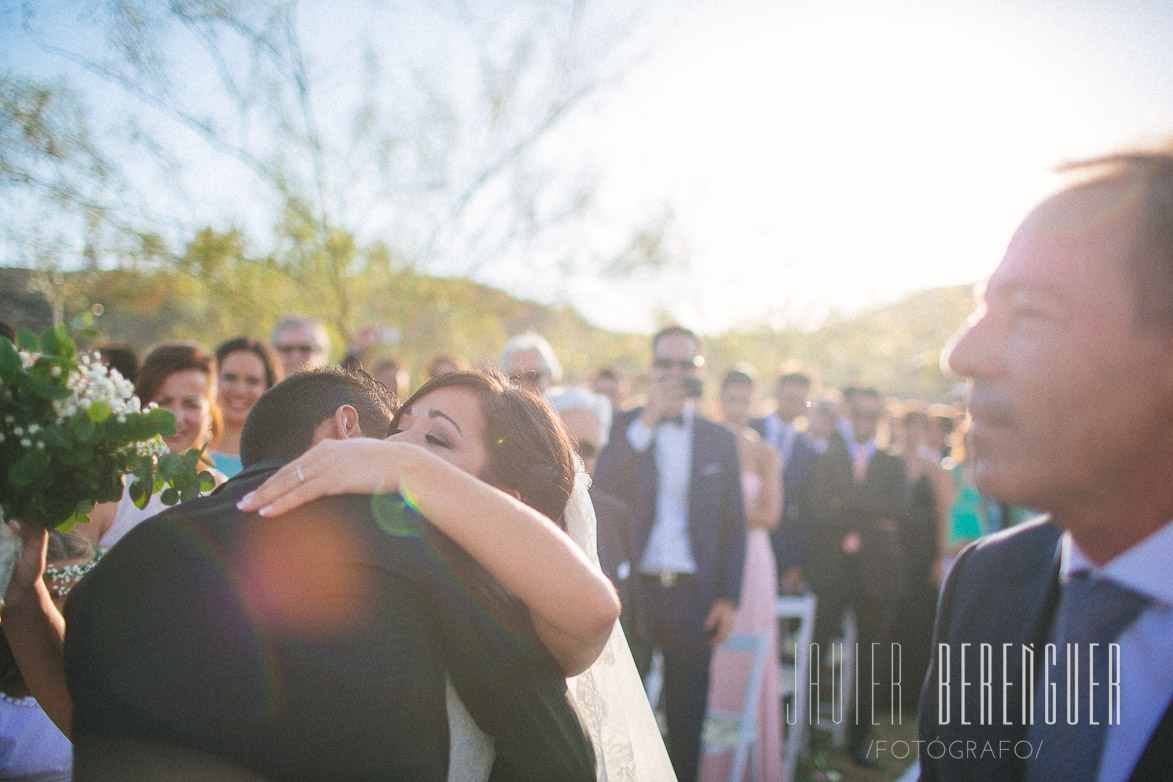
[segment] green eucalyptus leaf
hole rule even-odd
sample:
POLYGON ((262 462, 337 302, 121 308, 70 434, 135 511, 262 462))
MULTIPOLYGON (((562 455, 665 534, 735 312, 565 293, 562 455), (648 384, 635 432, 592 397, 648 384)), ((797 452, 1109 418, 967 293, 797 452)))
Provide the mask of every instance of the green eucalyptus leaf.
POLYGON ((20 371, 22 366, 19 354, 14 343, 3 337, 0 341, 0 377, 9 377, 14 375, 20 371))
POLYGON ((49 470, 49 457, 41 450, 28 450, 12 464, 8 472, 8 477, 13 486, 17 488, 24 488, 33 484, 49 470))
POLYGON ((85 444, 93 444, 98 438, 98 432, 96 424, 85 413, 77 413, 70 420, 70 426, 79 441, 85 444))
POLYGON ((165 437, 172 437, 177 433, 174 415, 169 411, 157 408, 148 411, 145 415, 145 420, 149 422, 153 428, 152 434, 159 434, 165 437))
POLYGON ((87 412, 90 419, 98 424, 108 419, 111 414, 111 409, 108 403, 103 400, 96 400, 91 403, 87 412))
POLYGON ((43 438, 46 443, 47 447, 65 448, 69 445, 70 441, 67 433, 64 427, 60 425, 54 424, 45 428, 43 432, 43 438))
POLYGON ((205 470, 199 473, 199 491, 202 493, 206 493, 212 491, 215 487, 215 479, 211 473, 205 470))
POLYGON ((137 508, 143 509, 149 500, 149 496, 145 490, 143 481, 139 479, 135 479, 130 485, 128 490, 130 498, 137 508))
POLYGON ((35 334, 29 330, 23 328, 18 330, 16 343, 20 349, 29 352, 39 352, 39 343, 35 334))
POLYGON ((178 503, 180 498, 178 492, 174 489, 169 487, 164 489, 160 495, 160 499, 163 504, 168 506, 172 506, 178 503))
POLYGON ((92 461, 94 457, 93 450, 86 446, 78 446, 74 448, 66 451, 59 457, 61 464, 68 466, 77 466, 84 465, 92 461))
POLYGON ((44 399, 51 400, 67 398, 70 394, 69 388, 54 382, 34 381, 35 383, 32 388, 33 392, 38 396, 44 399))
POLYGON ((73 341, 65 324, 59 324, 48 329, 42 334, 41 343, 41 350, 45 355, 56 356, 72 355, 74 347, 73 341))

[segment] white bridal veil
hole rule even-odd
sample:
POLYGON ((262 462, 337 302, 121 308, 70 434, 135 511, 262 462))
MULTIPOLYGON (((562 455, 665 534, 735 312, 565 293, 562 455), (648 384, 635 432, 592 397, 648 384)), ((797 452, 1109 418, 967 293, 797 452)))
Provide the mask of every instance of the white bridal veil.
MULTIPOLYGON (((587 726, 595 750, 599 782, 634 782, 676 779, 655 719, 636 668, 621 625, 617 620, 602 654, 586 672, 567 680, 570 696, 583 722, 587 726)), ((590 479, 579 460, 573 491, 564 515, 568 533, 598 566, 596 515, 588 493, 590 479)))
MULTIPOLYGON (((567 680, 569 697, 589 733, 596 755, 598 782, 675 782, 676 778, 621 626, 617 620, 602 654, 586 672, 567 680)), ((493 759, 492 740, 479 730, 449 684, 448 689, 448 708, 451 734, 449 782, 483 782, 488 776, 493 759)), ((590 479, 579 460, 572 494, 564 515, 570 537, 586 552, 593 563, 598 566, 596 518, 588 492, 590 479)))

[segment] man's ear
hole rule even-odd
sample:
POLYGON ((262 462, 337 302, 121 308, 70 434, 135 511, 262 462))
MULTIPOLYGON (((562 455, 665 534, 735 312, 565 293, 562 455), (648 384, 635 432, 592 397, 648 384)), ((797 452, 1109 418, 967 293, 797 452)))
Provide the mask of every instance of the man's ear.
POLYGON ((363 436, 360 428, 357 410, 352 405, 342 405, 336 409, 333 419, 338 439, 350 439, 363 436))

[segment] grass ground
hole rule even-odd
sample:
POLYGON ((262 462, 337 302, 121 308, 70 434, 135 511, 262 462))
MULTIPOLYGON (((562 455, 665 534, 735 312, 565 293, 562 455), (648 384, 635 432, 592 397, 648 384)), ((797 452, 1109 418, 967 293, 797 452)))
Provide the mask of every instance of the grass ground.
POLYGON ((877 765, 871 768, 862 768, 854 764, 847 751, 832 749, 830 733, 820 730, 813 731, 810 756, 799 759, 794 782, 893 782, 905 773, 915 757, 915 748, 910 744, 907 748, 898 742, 914 742, 917 732, 915 715, 905 715, 900 723, 893 725, 883 724, 875 728, 874 739, 883 750, 876 750, 877 765))

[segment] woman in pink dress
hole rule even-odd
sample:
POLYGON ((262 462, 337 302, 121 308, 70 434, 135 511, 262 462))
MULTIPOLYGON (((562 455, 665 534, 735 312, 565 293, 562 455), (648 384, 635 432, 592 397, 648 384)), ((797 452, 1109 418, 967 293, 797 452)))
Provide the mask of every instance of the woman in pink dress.
MULTIPOLYGON (((754 374, 751 367, 739 367, 729 371, 723 379, 720 402, 725 425, 737 435, 747 524, 747 547, 742 588, 734 633, 765 634, 767 645, 758 715, 758 736, 754 751, 757 776, 754 782, 781 782, 783 773, 781 708, 779 686, 777 623, 774 606, 777 594, 776 564, 768 533, 779 524, 782 504, 780 465, 777 455, 748 425, 754 394, 754 374)), ((712 657, 709 708, 739 712, 744 698, 749 666, 743 655, 729 654, 718 651, 712 657)), ((732 751, 704 756, 699 777, 702 782, 724 782, 728 777, 732 751)))

